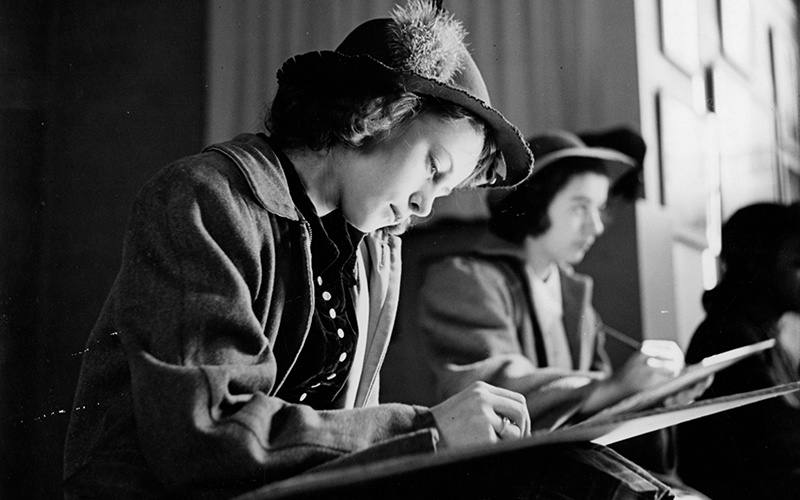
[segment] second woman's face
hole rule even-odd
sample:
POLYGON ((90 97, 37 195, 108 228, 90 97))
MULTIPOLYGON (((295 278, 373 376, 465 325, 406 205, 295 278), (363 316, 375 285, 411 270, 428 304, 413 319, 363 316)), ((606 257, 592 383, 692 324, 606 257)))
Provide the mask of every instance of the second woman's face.
POLYGON ((483 134, 478 131, 466 120, 444 121, 431 114, 423 114, 407 127, 396 132, 385 141, 365 152, 355 156, 354 161, 345 166, 341 179, 340 206, 344 216, 351 224, 363 232, 369 232, 382 228, 407 224, 412 216, 423 217, 429 214, 435 198, 446 195, 467 179, 477 165, 484 142, 483 134))
POLYGON ((606 203, 609 187, 609 178, 603 175, 590 172, 574 176, 554 198, 547 211, 552 226, 542 235, 537 237, 546 258, 552 263, 565 262, 573 264, 579 263, 595 241, 604 231, 602 213, 606 203))

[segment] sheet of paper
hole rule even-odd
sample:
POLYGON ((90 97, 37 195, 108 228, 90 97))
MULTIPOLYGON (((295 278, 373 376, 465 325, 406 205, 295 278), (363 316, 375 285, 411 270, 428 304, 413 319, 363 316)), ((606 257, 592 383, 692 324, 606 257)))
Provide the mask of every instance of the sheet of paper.
POLYGON ((651 410, 621 414, 596 422, 584 421, 569 427, 565 427, 551 432, 538 432, 529 438, 531 444, 543 444, 563 442, 591 441, 600 444, 609 444, 688 421, 800 390, 800 381, 774 387, 680 405, 667 408, 663 407, 651 410))
POLYGON ((600 436, 590 440, 596 443, 607 445, 656 430, 668 427, 699 418, 783 395, 800 389, 800 381, 772 388, 696 402, 691 404, 668 408, 664 408, 628 415, 617 420, 612 419, 601 426, 608 429, 600 436))
POLYGON ((641 434, 687 421, 782 395, 800 389, 800 382, 698 402, 682 406, 622 415, 599 424, 583 423, 551 432, 540 431, 527 438, 490 445, 455 450, 441 453, 404 456, 376 461, 372 460, 345 468, 322 471, 312 474, 305 474, 263 487, 237 498, 237 500, 256 500, 280 498, 301 494, 310 494, 327 488, 360 482, 367 478, 373 479, 401 474, 415 470, 457 463, 468 460, 499 455, 515 450, 538 447, 549 444, 591 441, 600 444, 609 444, 641 434))
POLYGON ((584 420, 584 422, 600 422, 614 416, 646 409, 660 403, 668 397, 689 388, 703 380, 707 377, 749 356, 773 347, 775 343, 774 338, 728 351, 704 359, 700 362, 686 367, 682 373, 672 380, 654 388, 635 394, 607 408, 584 420))

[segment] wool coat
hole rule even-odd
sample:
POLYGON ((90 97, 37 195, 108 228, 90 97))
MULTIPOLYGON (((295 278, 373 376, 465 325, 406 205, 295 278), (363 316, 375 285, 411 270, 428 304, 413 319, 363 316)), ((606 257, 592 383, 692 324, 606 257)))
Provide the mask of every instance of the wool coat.
POLYGON ((64 470, 67 498, 93 495, 118 498, 224 497, 292 476, 329 461, 369 448, 383 449, 386 453, 434 451, 437 438, 433 417, 426 408, 398 404, 378 405, 379 372, 394 322, 400 278, 400 239, 382 234, 367 235, 359 255, 368 270, 370 308, 364 366, 359 383, 346 389, 356 392, 355 409, 319 411, 303 404, 291 404, 280 398, 280 390, 305 344, 314 308, 309 228, 291 198, 282 166, 263 135, 244 134, 166 167, 143 188, 134 204, 125 238, 122 266, 87 344, 66 442, 64 470))
MULTIPOLYGON (((428 266, 420 294, 420 322, 427 361, 434 373, 437 398, 444 399, 477 380, 512 389, 527 395, 531 394, 553 380, 553 372, 539 365, 535 335, 536 319, 531 292, 525 281, 523 248, 489 234, 472 251, 459 255, 448 256, 428 266), (524 384, 516 383, 524 379, 524 384)), ((592 279, 562 266, 560 274, 563 305, 563 320, 574 371, 610 374, 611 366, 605 351, 600 319, 591 304, 592 279)), ((575 410, 584 396, 583 391, 573 391, 569 398, 559 401, 559 411, 569 412, 575 410)), ((529 398, 529 409, 534 420, 547 408, 537 406, 535 398, 529 398)))

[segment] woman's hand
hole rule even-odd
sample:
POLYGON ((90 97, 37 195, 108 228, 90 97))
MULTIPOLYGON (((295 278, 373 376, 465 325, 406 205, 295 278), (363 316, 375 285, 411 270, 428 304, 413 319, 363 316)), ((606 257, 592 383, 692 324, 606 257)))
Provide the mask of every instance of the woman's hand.
POLYGON ((525 399, 521 394, 481 382, 475 382, 467 388, 431 409, 440 434, 440 446, 456 448, 496 442, 500 440, 510 440, 529 436, 531 425, 525 399))
POLYGON ((660 385, 674 378, 681 373, 684 367, 684 355, 680 348, 675 342, 659 340, 645 340, 642 344, 641 350, 632 356, 620 370, 610 377, 620 385, 619 390, 626 396, 660 385))
POLYGON ((670 378, 673 378, 680 374, 685 366, 685 361, 683 352, 678 345, 674 341, 664 340, 645 340, 642 342, 641 353, 649 357, 647 362, 651 367, 663 369, 668 373, 672 372, 670 378))
POLYGON ((592 414, 623 399, 636 393, 665 383, 674 378, 684 369, 684 358, 683 353, 678 345, 672 341, 652 340, 647 340, 643 342, 641 350, 630 357, 626 363, 609 377, 596 385, 580 411, 586 414, 592 414))

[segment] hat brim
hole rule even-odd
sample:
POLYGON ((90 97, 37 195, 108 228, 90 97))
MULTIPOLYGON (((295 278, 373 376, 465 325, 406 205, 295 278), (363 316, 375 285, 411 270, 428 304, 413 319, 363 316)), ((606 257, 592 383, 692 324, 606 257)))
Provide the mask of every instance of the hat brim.
POLYGON ((637 167, 637 162, 632 158, 618 151, 609 148, 589 147, 571 147, 554 151, 542 156, 536 160, 536 172, 540 172, 549 166, 560 160, 567 158, 584 158, 595 159, 603 161, 607 171, 611 187, 624 175, 628 172, 637 167))
POLYGON ((496 181, 484 187, 511 187, 523 182, 532 172, 533 156, 519 130, 498 111, 482 100, 461 89, 410 71, 396 70, 367 55, 348 55, 333 51, 317 51, 296 56, 286 61, 278 73, 278 83, 291 81, 295 85, 318 87, 322 90, 332 92, 377 93, 401 90, 417 94, 432 96, 459 105, 477 116, 486 123, 493 136, 502 155, 493 167, 496 181))

